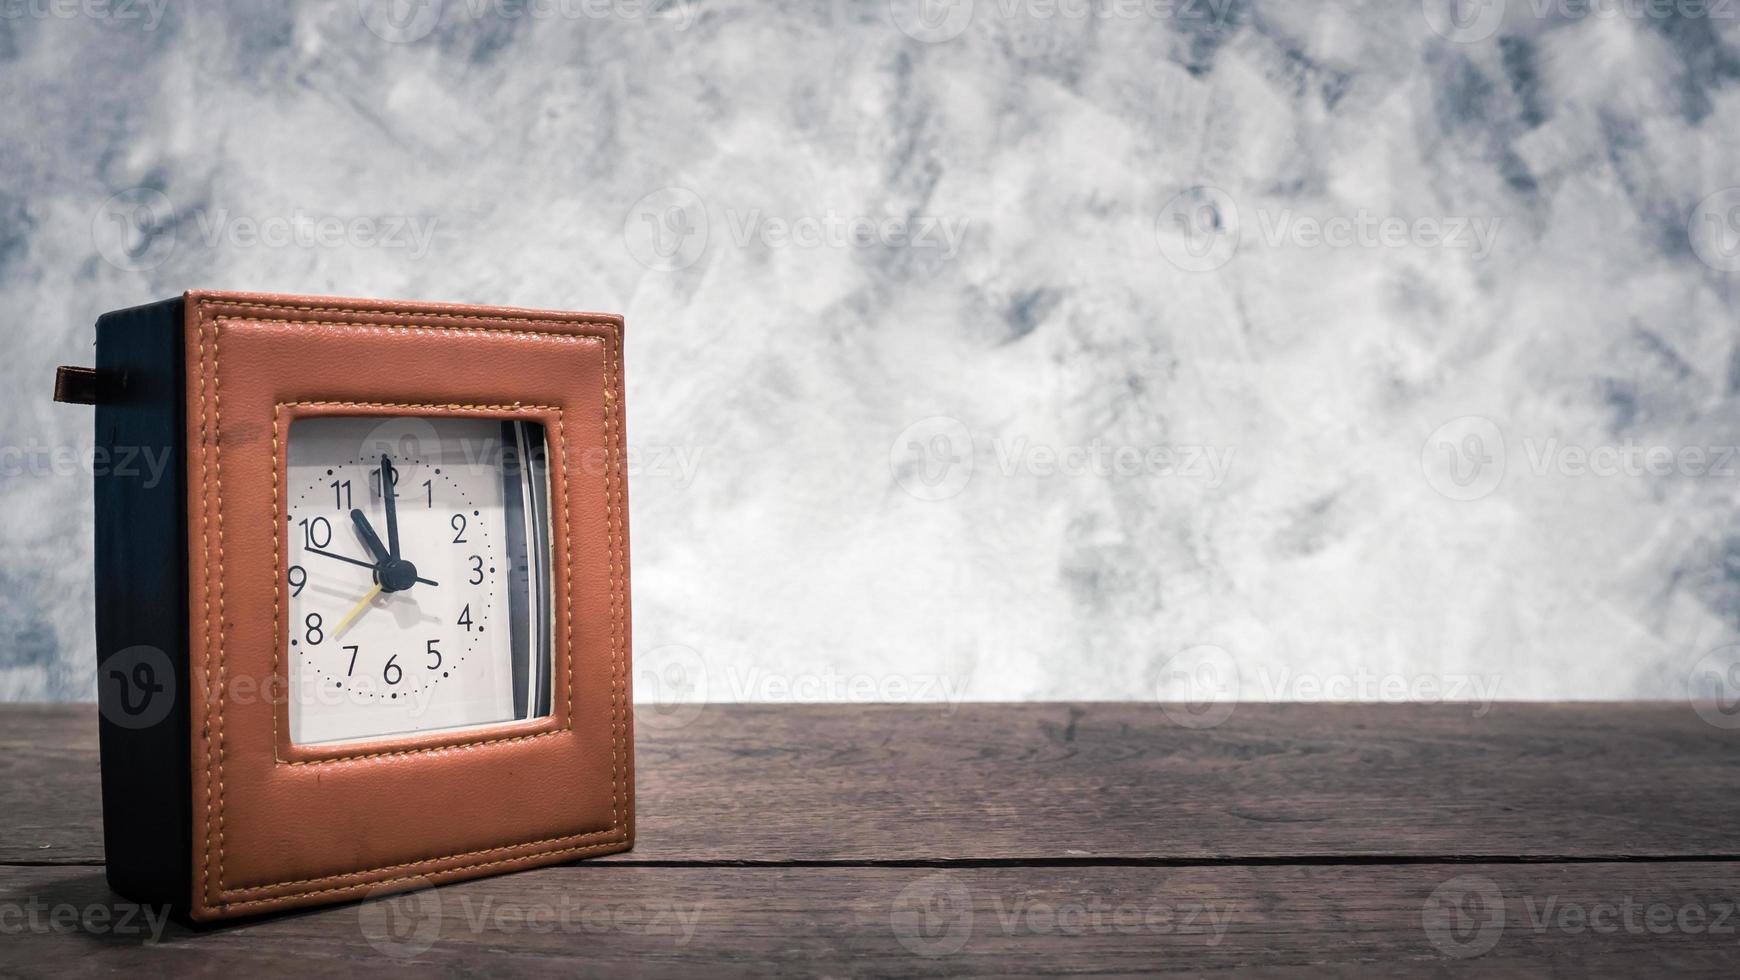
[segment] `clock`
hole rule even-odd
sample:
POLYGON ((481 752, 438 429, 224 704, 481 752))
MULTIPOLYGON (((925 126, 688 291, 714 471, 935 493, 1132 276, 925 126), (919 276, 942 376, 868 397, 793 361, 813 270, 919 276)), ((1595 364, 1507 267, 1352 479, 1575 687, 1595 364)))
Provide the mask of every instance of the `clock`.
POLYGON ((191 291, 174 299, 104 315, 97 323, 97 366, 59 370, 56 399, 95 405, 97 682, 108 880, 134 901, 170 905, 195 922, 249 916, 623 850, 634 840, 622 318, 514 308, 191 291))

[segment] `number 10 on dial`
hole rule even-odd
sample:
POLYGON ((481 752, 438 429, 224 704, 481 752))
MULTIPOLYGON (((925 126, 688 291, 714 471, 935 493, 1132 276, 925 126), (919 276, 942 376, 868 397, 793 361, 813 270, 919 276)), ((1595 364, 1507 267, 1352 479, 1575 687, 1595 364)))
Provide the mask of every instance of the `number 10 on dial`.
POLYGON ((290 428, 286 468, 285 569, 291 741, 297 744, 324 744, 489 725, 549 714, 548 487, 543 428, 535 423, 469 418, 318 417, 299 419, 290 428))

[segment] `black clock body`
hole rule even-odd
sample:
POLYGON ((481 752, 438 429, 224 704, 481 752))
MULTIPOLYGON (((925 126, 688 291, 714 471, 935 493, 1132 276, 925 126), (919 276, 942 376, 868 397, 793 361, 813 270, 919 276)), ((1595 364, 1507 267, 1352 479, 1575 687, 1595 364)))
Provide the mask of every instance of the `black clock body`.
POLYGON ((107 878, 112 889, 134 901, 183 909, 188 898, 191 847, 190 698, 198 694, 188 671, 188 549, 183 298, 103 314, 97 323, 95 406, 95 621, 100 742, 107 878))

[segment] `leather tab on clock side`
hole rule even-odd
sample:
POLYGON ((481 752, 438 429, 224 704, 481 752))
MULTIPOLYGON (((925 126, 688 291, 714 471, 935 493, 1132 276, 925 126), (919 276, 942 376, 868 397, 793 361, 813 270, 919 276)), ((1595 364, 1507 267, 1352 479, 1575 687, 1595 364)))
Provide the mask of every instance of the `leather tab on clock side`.
POLYGON ((93 405, 109 400, 116 386, 115 381, 108 373, 92 368, 61 365, 56 370, 53 397, 55 401, 70 404, 93 405))

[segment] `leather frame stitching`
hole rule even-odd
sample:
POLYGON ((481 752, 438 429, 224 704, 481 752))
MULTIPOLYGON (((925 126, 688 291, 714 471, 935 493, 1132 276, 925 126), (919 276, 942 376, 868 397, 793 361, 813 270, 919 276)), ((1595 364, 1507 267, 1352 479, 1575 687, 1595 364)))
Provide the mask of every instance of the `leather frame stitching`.
MULTIPOLYGON (((404 881, 437 879, 460 872, 567 854, 579 855, 592 852, 607 852, 618 850, 625 837, 595 843, 533 851, 511 857, 477 862, 371 881, 365 881, 316 889, 300 890, 268 898, 221 902, 210 908, 235 909, 253 906, 281 904, 294 900, 318 895, 377 888, 404 881)), ((444 859, 434 858, 360 872, 352 872, 325 878, 230 890, 225 894, 241 893, 296 884, 313 884, 341 877, 351 877, 410 867, 444 859)), ((607 832, 595 832, 575 837, 548 839, 469 852, 449 857, 466 857, 569 840, 584 840, 607 832)))

